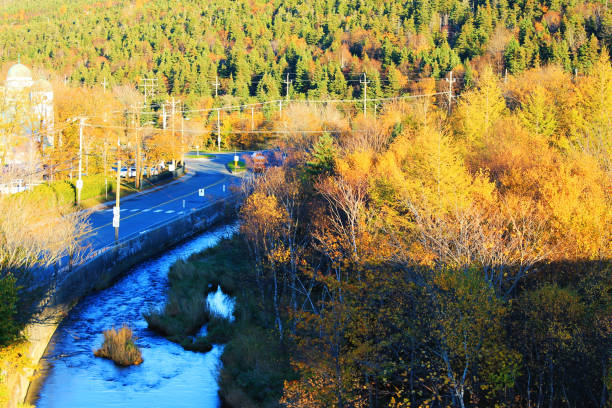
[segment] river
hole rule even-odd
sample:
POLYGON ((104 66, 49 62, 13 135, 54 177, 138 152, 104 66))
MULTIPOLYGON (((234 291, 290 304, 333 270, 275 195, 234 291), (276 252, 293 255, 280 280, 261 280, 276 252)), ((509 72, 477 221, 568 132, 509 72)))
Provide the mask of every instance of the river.
MULTIPOLYGON (((167 284, 167 273, 171 265, 178 260, 215 245, 222 237, 230 235, 237 230, 236 224, 217 228, 204 233, 160 255, 134 267, 111 287, 89 295, 74 307, 58 328, 43 358, 43 372, 41 378, 28 395, 28 402, 40 408, 119 407, 194 407, 211 408, 219 406, 217 377, 223 345, 215 345, 209 353, 190 352, 147 329, 147 324, 141 314, 164 303, 167 284), (114 327, 119 328, 124 324, 130 325, 137 339, 136 344, 141 348, 144 361, 141 365, 124 368, 119 367, 109 360, 93 357, 93 350, 101 346, 103 338, 102 331, 114 327)), ((233 302, 225 300, 219 291, 209 294, 209 300, 223 308, 232 307, 233 302)), ((228 314, 228 310, 218 310, 223 314, 228 314)))

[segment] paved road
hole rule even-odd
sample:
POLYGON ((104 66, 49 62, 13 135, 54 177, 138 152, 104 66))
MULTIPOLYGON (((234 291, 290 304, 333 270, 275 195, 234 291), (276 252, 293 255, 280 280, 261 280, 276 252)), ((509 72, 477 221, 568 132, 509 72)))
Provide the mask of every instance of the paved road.
MULTIPOLYGON (((209 159, 186 159, 187 174, 173 182, 154 191, 128 196, 121 201, 119 240, 144 231, 161 222, 168 220, 193 209, 202 207, 211 202, 230 194, 230 185, 240 183, 240 175, 231 174, 227 169, 226 164, 233 160, 233 153, 220 153, 209 159), (201 188, 205 188, 205 197, 200 197, 198 191, 201 188)), ((90 216, 92 231, 86 238, 91 250, 97 250, 115 243, 115 230, 112 226, 113 211, 111 206, 93 212, 90 216)))

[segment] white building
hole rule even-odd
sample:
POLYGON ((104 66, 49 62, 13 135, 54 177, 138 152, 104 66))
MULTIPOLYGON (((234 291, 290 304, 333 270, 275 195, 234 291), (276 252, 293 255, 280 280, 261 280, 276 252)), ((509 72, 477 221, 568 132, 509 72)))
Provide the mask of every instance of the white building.
POLYGON ((0 86, 0 194, 19 192, 42 180, 41 159, 44 153, 45 149, 54 145, 54 95, 52 86, 47 80, 39 79, 35 81, 29 68, 19 62, 9 68, 4 86, 0 86))
POLYGON ((54 125, 54 112, 53 89, 50 83, 44 79, 39 79, 35 81, 29 68, 19 62, 9 69, 4 86, 0 86, 0 125, 1 138, 0 143, 1 160, 3 165, 17 165, 32 164, 33 155, 39 158, 46 148, 54 145, 53 129, 54 125))

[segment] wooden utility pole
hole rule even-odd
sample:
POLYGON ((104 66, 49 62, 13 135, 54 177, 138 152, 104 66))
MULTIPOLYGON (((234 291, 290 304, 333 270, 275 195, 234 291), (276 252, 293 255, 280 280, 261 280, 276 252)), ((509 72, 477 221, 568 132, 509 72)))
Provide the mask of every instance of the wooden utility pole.
POLYGON ((115 240, 118 241, 119 231, 120 205, 120 197, 121 181, 120 177, 121 169, 120 144, 120 135, 121 134, 117 133, 117 162, 116 185, 116 189, 115 193, 116 199, 116 203, 114 211, 114 215, 113 224, 115 228, 115 240))
POLYGON ((175 99, 173 96, 172 100, 171 105, 172 103, 172 109, 171 113, 172 117, 171 127, 172 147, 172 162, 175 169, 176 171, 176 161, 175 152, 176 148, 175 143, 175 108, 178 101, 175 101, 175 99))
POLYGON ((162 106, 162 128, 164 131, 167 127, 166 114, 166 103, 163 103, 162 106))
POLYGON ((220 109, 217 109, 217 134, 218 148, 219 153, 220 151, 221 138, 220 131, 220 109))
POLYGON ((254 131, 254 107, 251 107, 251 131, 254 131))
MULTIPOLYGON (((286 99, 288 105, 290 98, 290 86, 292 82, 289 78, 289 73, 287 73, 286 78, 287 79, 283 82, 286 84, 286 99)), ((281 106, 281 114, 282 112, 282 104, 281 106)))
POLYGON ((185 152, 184 143, 184 117, 182 113, 181 116, 181 164, 183 168, 183 172, 185 169, 185 163, 184 150, 185 152))
POLYGON ((448 109, 450 115, 452 107, 453 89, 453 84, 456 80, 453 77, 453 72, 452 69, 449 73, 449 78, 444 79, 449 83, 448 100, 448 109))
POLYGON ((83 185, 82 174, 82 155, 83 135, 83 131, 85 120, 85 118, 80 118, 79 129, 79 170, 78 175, 79 173, 78 179, 76 185, 76 197, 77 205, 80 205, 81 197, 81 193, 83 185))
POLYGON ((367 103, 367 85, 368 83, 366 74, 364 71, 363 76, 363 80, 360 80, 360 82, 363 86, 363 91, 364 89, 363 96, 363 111, 364 117, 367 117, 367 107, 366 109, 367 103))
POLYGON ((137 107, 135 106, 132 108, 134 109, 133 118, 135 130, 136 150, 136 156, 135 161, 136 173, 135 188, 140 191, 141 185, 141 150, 140 129, 141 131, 140 124, 140 119, 137 115, 137 107))

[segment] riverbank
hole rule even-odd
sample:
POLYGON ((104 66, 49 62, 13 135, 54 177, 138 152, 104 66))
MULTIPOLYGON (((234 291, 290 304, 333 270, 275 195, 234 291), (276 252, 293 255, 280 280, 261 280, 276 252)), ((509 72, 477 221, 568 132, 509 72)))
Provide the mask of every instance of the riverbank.
POLYGON ((289 364, 288 343, 281 342, 273 328, 274 314, 261 300, 256 284, 254 267, 244 242, 238 234, 231 238, 221 240, 217 245, 173 265, 168 276, 169 285, 165 307, 148 316, 149 326, 187 349, 193 349, 193 344, 207 345, 226 344, 221 359, 223 364, 219 376, 219 393, 223 407, 277 407, 286 380, 291 380, 295 375, 289 364), (227 294, 235 298, 234 321, 230 323, 224 319, 217 319, 201 312, 200 303, 205 294, 215 290, 218 286, 227 294), (192 339, 201 325, 206 325, 205 335, 192 339))
MULTIPOLYGON (((163 304, 168 284, 167 277, 170 267, 178 261, 214 245, 223 237, 233 234, 236 229, 236 224, 222 225, 214 227, 163 252, 133 267, 107 288, 90 294, 77 304, 59 326, 42 360, 46 367, 41 374, 40 380, 32 385, 27 402, 39 408, 66 407, 110 408, 119 407, 141 408, 160 407, 188 408, 192 407, 215 408, 219 406, 218 389, 216 378, 222 346, 214 346, 209 353, 197 353, 188 351, 147 329, 143 314, 152 307, 163 304), (102 331, 125 324, 130 325, 136 338, 135 345, 141 349, 143 362, 139 366, 119 367, 110 361, 94 357, 93 352, 103 344, 102 331)), ((210 305, 214 310, 219 303, 216 294, 211 294, 210 305)))
POLYGON ((35 372, 32 367, 37 365, 62 318, 78 300, 92 291, 107 287, 132 266, 181 242, 190 237, 235 214, 235 210, 239 197, 235 195, 174 218, 148 229, 146 232, 122 241, 104 251, 95 253, 83 263, 76 267, 59 271, 57 284, 52 303, 45 312, 49 317, 27 327, 24 332, 29 344, 27 355, 31 364, 23 369, 6 371, 2 376, 7 389, 9 408, 16 407, 25 400, 31 379, 35 372))

